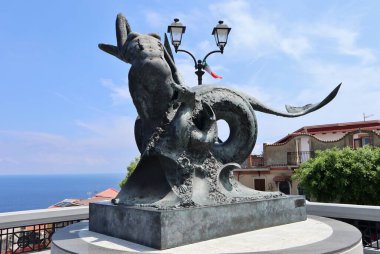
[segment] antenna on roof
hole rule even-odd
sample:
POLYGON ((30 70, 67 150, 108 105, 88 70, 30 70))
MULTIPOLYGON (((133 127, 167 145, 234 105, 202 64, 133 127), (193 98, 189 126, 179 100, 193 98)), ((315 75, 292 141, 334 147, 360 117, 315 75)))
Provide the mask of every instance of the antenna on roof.
POLYGON ((366 121, 366 119, 371 117, 375 115, 374 114, 366 115, 364 112, 363 115, 363 120, 366 121))

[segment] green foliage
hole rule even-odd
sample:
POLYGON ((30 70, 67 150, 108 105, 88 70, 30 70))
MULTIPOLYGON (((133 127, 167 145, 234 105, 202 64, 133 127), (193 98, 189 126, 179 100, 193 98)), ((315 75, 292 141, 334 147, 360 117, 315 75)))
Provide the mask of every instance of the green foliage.
POLYGON ((335 148, 316 152, 316 157, 305 162, 295 172, 293 176, 293 180, 298 180, 300 184, 305 190, 309 194, 319 202, 330 202, 367 205, 380 205, 380 147, 372 147, 366 146, 356 150, 347 147, 342 149, 335 148))
POLYGON ((120 183, 119 184, 120 188, 125 185, 125 184, 136 168, 140 160, 140 157, 138 156, 134 158, 130 163, 127 168, 127 175, 125 179, 120 183))

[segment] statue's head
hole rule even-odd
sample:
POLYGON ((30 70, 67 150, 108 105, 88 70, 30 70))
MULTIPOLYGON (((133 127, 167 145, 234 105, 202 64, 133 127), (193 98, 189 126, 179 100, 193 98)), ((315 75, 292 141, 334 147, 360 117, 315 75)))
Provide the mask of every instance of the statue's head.
POLYGON ((117 46, 106 44, 99 44, 99 48, 108 53, 118 58, 123 61, 128 63, 133 64, 137 61, 141 62, 142 61, 150 59, 159 58, 164 59, 164 47, 160 41, 161 39, 159 35, 154 33, 148 34, 140 34, 132 31, 130 26, 127 20, 122 14, 118 14, 116 21, 117 42, 117 46))
POLYGON ((124 45, 123 44, 122 60, 131 64, 135 62, 140 62, 146 60, 152 60, 155 58, 159 58, 163 59, 164 55, 164 49, 159 36, 155 34, 141 34, 132 32, 128 34, 128 35, 124 45))

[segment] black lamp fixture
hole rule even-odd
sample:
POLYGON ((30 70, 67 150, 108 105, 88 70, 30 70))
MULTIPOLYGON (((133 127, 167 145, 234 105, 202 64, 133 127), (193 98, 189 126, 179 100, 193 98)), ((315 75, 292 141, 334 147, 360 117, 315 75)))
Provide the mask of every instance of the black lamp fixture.
POLYGON ((178 49, 178 48, 181 43, 182 38, 182 34, 184 34, 186 29, 186 27, 181 24, 183 23, 180 23, 178 18, 175 18, 173 23, 169 26, 168 27, 167 32, 170 33, 172 45, 174 46, 176 53, 178 49))
POLYGON ((219 21, 217 26, 213 28, 212 35, 214 35, 217 46, 219 47, 222 52, 223 52, 225 46, 226 46, 228 38, 231 28, 228 27, 223 21, 219 21))
POLYGON ((214 53, 219 53, 223 54, 225 46, 226 46, 229 34, 231 30, 223 21, 219 21, 217 25, 212 29, 212 35, 214 35, 216 43, 220 50, 211 51, 201 60, 197 61, 192 53, 188 51, 179 48, 182 40, 182 36, 185 32, 186 28, 179 20, 178 18, 175 18, 173 23, 168 26, 167 32, 170 33, 171 41, 176 53, 178 52, 182 52, 186 53, 190 55, 194 61, 196 71, 195 72, 198 77, 198 85, 202 85, 202 76, 205 72, 201 69, 204 69, 207 57, 214 53))

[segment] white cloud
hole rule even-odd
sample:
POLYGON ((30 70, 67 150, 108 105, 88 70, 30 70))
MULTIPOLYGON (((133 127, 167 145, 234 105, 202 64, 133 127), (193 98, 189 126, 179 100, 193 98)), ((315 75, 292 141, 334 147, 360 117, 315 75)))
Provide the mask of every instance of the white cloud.
POLYGON ((17 164, 20 163, 11 158, 7 157, 2 157, 4 158, 0 158, 0 165, 3 164, 17 164))
POLYGON ((241 60, 248 57, 253 58, 257 58, 278 53, 286 54, 292 57, 298 58, 309 51, 311 49, 311 45, 306 37, 298 35, 293 35, 287 24, 278 24, 276 20, 272 21, 263 16, 253 14, 251 6, 251 2, 245 1, 227 1, 221 3, 210 5, 210 9, 214 16, 218 16, 223 17, 225 21, 232 29, 229 41, 230 41, 228 49, 232 51, 234 56, 238 55, 241 60))
POLYGON ((144 10, 145 19, 149 25, 153 28, 161 28, 166 25, 169 25, 165 23, 169 22, 168 21, 167 18, 160 13, 157 12, 152 10, 146 10, 145 12, 144 10))
POLYGON ((229 1, 211 5, 209 8, 213 15, 218 17, 222 17, 224 20, 232 29, 229 41, 229 46, 228 50, 231 50, 234 54, 239 54, 239 56, 246 55, 247 51, 251 53, 248 55, 261 56, 270 53, 278 46, 278 37, 279 37, 277 28, 272 24, 255 18, 250 12, 251 8, 249 3, 245 1, 229 1))
MULTIPOLYGON (((223 17, 230 27, 232 27, 232 31, 228 50, 232 51, 234 56, 238 55, 240 60, 249 57, 262 57, 275 54, 283 54, 302 61, 305 54, 313 52, 319 54, 322 49, 321 45, 325 46, 328 45, 330 53, 335 53, 359 58, 365 64, 372 63, 377 60, 374 53, 371 49, 358 46, 358 39, 359 33, 356 26, 351 24, 348 28, 346 23, 340 24, 323 18, 301 24, 289 22, 286 18, 278 19, 275 14, 273 18, 265 13, 264 16, 252 7, 252 2, 240 0, 238 1, 227 1, 216 4, 211 4, 209 8, 213 16, 223 17)), ((329 16, 334 16, 333 11, 329 16)))
POLYGON ((281 49, 287 54, 294 58, 298 59, 305 55, 306 53, 310 51, 312 47, 311 46, 308 39, 304 37, 296 37, 294 38, 285 38, 281 40, 280 45, 281 49))
POLYGON ((331 82, 338 83, 340 79, 343 83, 341 91, 336 100, 341 103, 336 110, 345 114, 358 116, 363 112, 376 114, 380 109, 380 83, 380 66, 378 65, 369 66, 355 65, 335 64, 331 64, 316 62, 311 62, 305 66, 305 71, 309 71, 309 72, 315 80, 322 87, 326 87, 326 84, 331 82))
MULTIPOLYGON (((287 89, 278 89, 273 77, 277 70, 268 63, 273 75, 265 77, 270 83, 262 83, 262 76, 261 67, 247 74, 246 83, 233 85, 235 89, 246 92, 276 109, 283 109, 283 104, 293 104, 297 106, 320 101, 339 83, 344 82, 341 90, 336 98, 328 105, 318 111, 306 116, 294 119, 289 119, 258 113, 258 123, 259 127, 258 142, 255 148, 255 153, 259 153, 262 149, 262 142, 272 143, 291 132, 305 125, 321 124, 351 121, 360 121, 363 113, 376 114, 380 109, 380 67, 377 63, 377 57, 373 49, 359 45, 360 31, 360 26, 350 23, 338 22, 334 11, 329 12, 329 19, 325 16, 316 18, 304 23, 291 23, 289 19, 263 16, 252 7, 252 2, 244 1, 227 1, 216 4, 210 5, 211 15, 222 17, 232 28, 229 46, 226 50, 232 54, 225 54, 225 66, 230 62, 241 62, 237 65, 260 66, 257 62, 263 63, 268 62, 274 63, 279 59, 295 66, 290 72, 285 73, 284 79, 299 84, 298 76, 302 76, 304 86, 300 85, 293 87, 288 82, 287 89)), ((236 80, 240 79, 235 75, 236 80)))
POLYGON ((213 50, 215 50, 215 46, 214 43, 213 43, 209 40, 205 40, 201 41, 198 45, 199 51, 205 52, 209 52, 213 50))
POLYGON ((187 59, 182 58, 176 59, 176 66, 180 73, 181 74, 186 86, 191 87, 197 85, 197 77, 194 72, 195 72, 195 69, 194 64, 190 57, 187 59))
POLYGON ((108 88, 111 92, 110 96, 111 96, 114 105, 125 103, 131 101, 131 97, 129 91, 128 83, 128 79, 125 79, 122 84, 115 84, 113 80, 111 79, 101 79, 101 83, 104 87, 108 88))
MULTIPOLYGON (((271 14, 260 12, 254 2, 238 0, 236 1, 225 1, 209 4, 207 13, 207 2, 200 7, 193 5, 189 8, 172 13, 163 9, 159 11, 153 10, 144 11, 145 19, 151 28, 166 29, 173 17, 179 17, 187 27, 182 47, 201 56, 205 53, 216 48, 209 31, 205 31, 205 24, 213 26, 220 18, 232 28, 227 47, 222 57, 214 55, 208 59, 212 69, 225 78, 221 80, 215 80, 206 73, 203 77, 205 83, 215 83, 224 84, 239 91, 243 91, 272 107, 281 110, 286 103, 298 106, 319 101, 325 97, 338 83, 343 82, 342 88, 336 99, 324 108, 304 117, 293 119, 283 118, 257 112, 259 133, 255 153, 262 151, 262 142, 271 143, 304 125, 308 125, 361 120, 362 113, 373 114, 379 119, 380 105, 380 66, 377 62, 377 51, 367 46, 361 38, 360 26, 350 23, 341 22, 335 16, 337 9, 327 12, 329 17, 318 15, 293 22, 291 18, 284 17, 267 7, 271 14), (283 69, 281 65, 291 65, 295 68, 283 69), (296 83, 305 85, 291 86, 296 83)), ((41 132, 15 131, 0 131, 0 172, 17 169, 26 172, 31 168, 47 172, 58 171, 63 172, 123 170, 129 161, 138 153, 134 139, 134 117, 118 116, 103 119, 77 121, 77 127, 82 131, 80 138, 41 132)), ((103 79, 100 83, 109 90, 114 107, 127 103, 132 107, 127 81, 118 82, 113 79, 103 79)), ((178 68, 189 86, 196 86, 197 79, 191 57, 179 52, 175 57, 178 68)), ((63 92, 54 94, 75 106, 81 103, 66 97, 63 92)), ((221 132, 229 132, 225 127, 221 132)), ((361 22, 359 17, 355 22, 361 22)))
POLYGON ((84 131, 80 138, 71 138, 64 136, 41 132, 9 131, 0 130, 0 154, 3 156, 0 159, 0 173, 28 173, 30 169, 37 169, 41 172, 47 173, 64 172, 68 173, 93 172, 123 172, 127 164, 139 153, 134 141, 134 119, 126 117, 115 117, 91 123, 79 122, 78 126, 84 131))
POLYGON ((93 135, 88 138, 77 141, 81 145, 91 147, 97 147, 117 149, 127 148, 129 149, 135 147, 134 136, 134 127, 135 119, 125 116, 120 116, 109 119, 102 119, 95 122, 89 123, 78 121, 76 124, 93 135))
POLYGON ((23 141, 33 141, 44 140, 45 143, 50 144, 55 144, 59 143, 62 144, 66 141, 65 137, 53 134, 40 132, 24 131, 1 130, 0 130, 0 135, 4 136, 3 141, 9 140, 14 138, 23 141))
MULTIPOLYGON (((261 152, 263 142, 274 142, 291 132, 305 125, 321 124, 350 121, 360 121, 363 112, 370 114, 376 114, 380 109, 380 67, 377 63, 377 58, 374 50, 359 44, 360 33, 359 26, 354 23, 340 22, 335 16, 337 10, 333 9, 326 15, 317 16, 302 23, 293 23, 286 18, 279 18, 275 13, 273 16, 263 15, 248 1, 225 1, 209 5, 210 15, 206 19, 223 19, 232 29, 227 47, 221 64, 214 65, 215 58, 209 59, 214 70, 222 66, 226 74, 231 75, 232 83, 225 83, 230 87, 253 96, 269 106, 279 110, 284 110, 284 104, 290 104, 296 106, 319 102, 339 83, 344 82, 341 90, 336 98, 331 103, 320 110, 299 118, 284 118, 261 113, 257 114, 259 129, 258 142, 255 148, 256 153, 261 152), (281 82, 272 78, 279 74, 273 64, 281 58, 281 64, 286 63, 292 64, 294 68, 284 74, 285 81, 281 82), (240 66, 247 69, 244 75, 238 73, 240 66), (269 75, 267 70, 272 70, 269 75)), ((192 85, 196 82, 193 65, 188 61, 181 58, 177 63, 178 69, 183 73, 186 81, 192 85)), ((192 51, 210 51, 213 46, 208 40, 200 42, 192 51)), ((204 75, 206 83, 218 83, 204 75)), ((222 132, 229 131, 222 128, 222 132)), ((218 82, 224 84, 224 80, 218 82)))
POLYGON ((348 28, 345 28, 334 26, 327 24, 320 24, 316 25, 309 30, 313 35, 314 33, 317 37, 324 38, 328 38, 332 40, 332 42, 336 44, 336 48, 338 52, 344 55, 354 56, 360 58, 363 64, 373 63, 377 59, 371 49, 366 48, 362 48, 357 45, 358 32, 352 30, 348 28))

